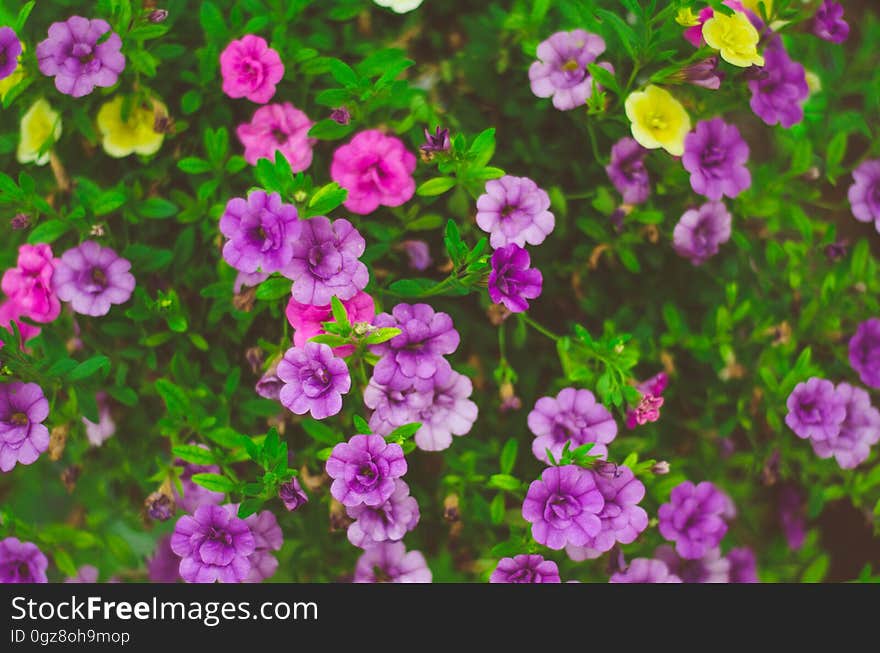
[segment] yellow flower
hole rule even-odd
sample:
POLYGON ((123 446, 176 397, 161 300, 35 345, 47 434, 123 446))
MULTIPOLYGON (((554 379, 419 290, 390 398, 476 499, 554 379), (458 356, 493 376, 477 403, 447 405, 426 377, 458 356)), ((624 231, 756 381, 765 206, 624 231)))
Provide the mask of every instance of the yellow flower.
MULTIPOLYGON (((164 133, 154 131, 155 117, 154 107, 131 104, 128 108, 127 118, 124 122, 122 117, 125 100, 124 96, 118 95, 100 107, 97 117, 97 125, 102 137, 102 145, 107 154, 118 159, 132 154, 151 155, 158 151, 164 139, 164 133)), ((166 108, 162 103, 155 101, 156 106, 165 114, 166 108)))
POLYGON ((630 93, 625 102, 626 114, 630 121, 633 136, 638 143, 649 149, 663 148, 672 155, 679 156, 684 152, 684 139, 691 129, 690 117, 684 108, 668 91, 650 84, 644 91, 630 93))
POLYGON ((678 24, 684 27, 691 27, 699 24, 699 18, 690 7, 680 8, 675 19, 678 24))
POLYGON ((761 14, 759 4, 763 1, 768 16, 772 15, 773 5, 773 0, 741 0, 741 3, 744 8, 751 11, 760 18, 761 14))
POLYGON ((759 41, 759 33, 744 13, 735 12, 731 17, 716 11, 713 17, 704 23, 702 29, 703 38, 710 47, 717 49, 724 60, 733 65, 741 67, 748 67, 752 65, 764 66, 764 59, 757 51, 757 45, 759 41))
POLYGON ((8 76, 0 81, 0 102, 4 99, 7 93, 21 81, 25 75, 24 68, 21 63, 21 58, 25 49, 25 44, 22 42, 22 55, 19 55, 17 68, 8 76))
POLYGON ((21 119, 20 128, 20 139, 17 151, 17 160, 21 163, 33 162, 39 165, 45 165, 49 160, 49 150, 52 144, 60 138, 62 131, 62 125, 60 114, 52 109, 48 102, 43 98, 34 103, 21 119))

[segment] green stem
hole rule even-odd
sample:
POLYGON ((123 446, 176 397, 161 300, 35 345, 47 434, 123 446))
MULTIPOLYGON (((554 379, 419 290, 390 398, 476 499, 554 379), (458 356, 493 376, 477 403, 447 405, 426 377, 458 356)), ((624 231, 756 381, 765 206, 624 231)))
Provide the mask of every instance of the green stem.
POLYGON ((557 335, 537 322, 525 313, 521 313, 519 316, 521 320, 543 335, 554 341, 558 341, 562 337, 557 335))

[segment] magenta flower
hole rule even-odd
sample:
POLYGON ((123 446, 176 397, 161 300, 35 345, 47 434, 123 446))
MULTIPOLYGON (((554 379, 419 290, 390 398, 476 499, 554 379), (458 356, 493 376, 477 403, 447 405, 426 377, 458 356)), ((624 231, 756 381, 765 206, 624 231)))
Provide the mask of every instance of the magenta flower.
POLYGON ((502 304, 512 312, 525 312, 529 306, 528 300, 536 298, 541 295, 543 279, 541 271, 530 267, 530 257, 526 249, 512 243, 503 247, 496 249, 491 258, 491 269, 488 281, 488 290, 490 298, 495 304, 502 304))
POLYGON ((331 178, 349 192, 344 205, 348 210, 361 215, 372 213, 380 206, 397 207, 408 201, 415 193, 415 184, 412 174, 416 166, 416 156, 407 150, 401 140, 377 130, 366 130, 355 135, 349 143, 338 148, 334 153, 330 172, 331 178))
POLYGON ((47 450, 49 443, 49 431, 43 423, 49 415, 49 403, 39 385, 32 383, 13 382, 0 385, 0 471, 9 472, 18 464, 29 465, 36 461, 41 454, 47 450))
POLYGON ((749 547, 739 547, 730 550, 726 557, 729 564, 729 583, 758 583, 755 554, 749 547))
POLYGON ((402 448, 397 443, 386 443, 383 437, 376 435, 355 435, 346 443, 338 443, 326 463, 326 472, 333 480, 331 487, 331 495, 348 508, 364 503, 368 506, 379 506, 389 499, 396 486, 395 481, 406 473, 407 465, 402 448))
MULTIPOLYGON (((332 314, 331 305, 315 306, 300 303, 291 297, 284 313, 294 330, 293 342, 296 347, 302 347, 313 337, 325 333, 323 322, 334 322, 332 314)), ((375 304, 373 298, 366 293, 359 291, 354 296, 341 302, 351 324, 362 323, 371 323, 375 315, 375 304)), ((354 345, 346 345, 334 348, 334 352, 337 356, 344 357, 354 352, 354 345)))
POLYGON ((280 391, 279 398, 282 404, 295 414, 302 415, 308 412, 315 419, 322 419, 339 413, 342 408, 342 395, 348 393, 351 387, 351 380, 348 369, 343 359, 335 357, 331 348, 325 344, 307 342, 302 348, 294 347, 287 350, 277 368, 277 375, 284 384, 280 391))
POLYGON ((873 159, 862 162, 852 173, 854 182, 848 189, 848 198, 854 218, 862 222, 873 222, 876 230, 880 233, 880 159, 873 159))
POLYGON ((815 376, 798 384, 789 395, 786 404, 788 411, 784 421, 799 438, 815 441, 831 440, 838 437, 847 414, 845 399, 837 393, 833 383, 815 376))
POLYGON ((14 537, 8 537, 0 541, 0 583, 6 584, 23 583, 47 583, 46 570, 48 566, 48 559, 33 542, 23 542, 14 537))
POLYGON ((663 393, 668 384, 668 375, 664 372, 660 372, 654 376, 636 386, 641 396, 639 402, 634 409, 628 410, 626 416, 626 425, 629 430, 644 424, 657 421, 660 416, 660 409, 664 403, 663 393))
POLYGON ((546 560, 539 554, 521 554, 512 558, 508 557, 501 559, 489 579, 489 583, 518 583, 522 584, 561 583, 557 564, 551 560, 546 560))
POLYGON ((22 52, 22 45, 15 32, 11 27, 4 26, 0 28, 0 81, 12 75, 15 70, 18 66, 18 59, 22 52))
POLYGON ((369 275, 366 265, 359 260, 365 249, 365 240, 348 220, 340 219, 331 222, 327 217, 317 216, 302 222, 302 235, 292 243, 293 251, 292 259, 282 272, 287 277, 293 279, 292 297, 298 302, 315 306, 330 305, 331 297, 335 296, 344 301, 353 298, 357 293, 365 288, 369 280, 369 275))
POLYGON ((844 9, 841 4, 832 0, 825 0, 817 10, 813 20, 812 30, 815 35, 824 40, 838 44, 843 43, 847 39, 850 29, 849 24, 843 19, 844 9))
POLYGON ((730 240, 732 218, 724 204, 717 201, 710 201, 695 209, 690 209, 683 214, 673 231, 673 242, 675 251, 681 256, 689 259, 693 265, 700 265, 718 253, 720 245, 730 240))
POLYGON ((276 152, 281 152, 289 163, 294 173, 306 170, 311 165, 313 153, 312 149, 317 140, 307 137, 308 132, 314 123, 310 120, 306 114, 289 103, 290 102, 270 104, 259 108, 254 112, 250 123, 240 124, 235 131, 245 148, 244 157, 250 165, 256 165, 258 160, 262 158, 274 161, 276 152))
POLYGON ((182 516, 176 524, 171 540, 172 551, 182 558, 179 569, 181 575, 187 583, 212 583, 217 581, 227 583, 240 583, 245 581, 251 572, 249 557, 255 550, 255 538, 246 522, 235 515, 235 507, 227 504, 226 506, 205 505, 198 508, 193 515, 182 516))
POLYGON ((553 229, 555 225, 554 215, 549 211, 550 201, 548 194, 529 178, 506 175, 498 179, 489 180, 486 184, 485 193, 477 199, 477 209, 476 222, 481 229, 490 234, 490 245, 497 249, 513 242, 523 248, 526 244, 539 245, 553 229))
POLYGON ((802 121, 804 116, 803 105, 809 95, 809 91, 803 66, 791 60, 782 46, 767 47, 764 52, 765 66, 747 83, 752 94, 750 104, 753 111, 768 125, 779 124, 786 129, 802 121))
POLYGON ((611 149, 611 159, 609 164, 606 168, 606 172, 610 180, 622 197, 624 203, 634 205, 640 204, 646 201, 650 194, 650 181, 644 161, 648 151, 631 137, 625 137, 618 140, 611 149))
POLYGON ((418 551, 407 552, 403 543, 398 542, 382 542, 366 550, 359 558, 356 565, 353 582, 358 583, 377 583, 381 582, 398 583, 430 583, 433 577, 422 553, 418 551))
POLYGON ((52 276, 60 261, 53 256, 51 247, 45 244, 31 245, 24 244, 19 247, 17 266, 6 271, 2 278, 2 290, 16 306, 20 314, 40 323, 48 323, 54 321, 60 314, 61 306, 51 287, 52 276))
POLYGON ((612 583, 682 583, 681 579, 677 576, 671 573, 665 562, 655 559, 637 558, 632 560, 625 571, 613 574, 609 582, 612 583))
POLYGON ((727 525, 723 518, 730 505, 729 499, 711 482, 705 481, 695 485, 690 480, 681 483, 672 490, 670 502, 661 505, 658 511, 658 528, 662 536, 669 541, 675 543, 675 549, 679 556, 688 559, 700 559, 711 549, 717 547, 727 530, 727 525))
POLYGON ((693 131, 685 137, 682 164, 691 175, 690 180, 693 191, 712 200, 719 200, 724 196, 733 198, 751 186, 751 176, 746 164, 749 158, 749 148, 735 125, 725 123, 720 117, 711 120, 699 122, 693 131))
MULTIPOLYGON (((537 61, 533 62, 528 70, 532 93, 541 98, 552 97, 552 102, 555 108, 566 111, 586 104, 592 93, 593 79, 586 65, 596 62, 597 57, 605 51, 606 45, 602 37, 578 28, 568 32, 557 32, 537 46, 537 61)), ((613 73, 613 67, 605 62, 597 64, 613 73)))
POLYGON ((849 342, 848 353, 850 365, 857 372, 862 383, 872 388, 880 388, 880 318, 870 318, 860 324, 849 342))
POLYGON ((102 247, 95 241, 85 241, 77 247, 70 249, 63 253, 52 277, 52 288, 56 296, 62 301, 70 303, 74 312, 91 316, 103 316, 109 312, 111 305, 125 303, 130 298, 135 286, 135 279, 130 272, 131 264, 109 247, 102 247))
POLYGON ((278 561, 271 552, 280 550, 283 544, 283 534, 275 516, 269 510, 264 510, 247 517, 244 521, 250 530, 254 540, 254 551, 247 557, 251 568, 248 575, 243 582, 258 583, 274 575, 278 567, 278 561))
POLYGON ((346 508, 348 515, 355 520, 347 529, 347 537, 354 546, 367 549, 381 542, 401 540, 407 532, 412 531, 419 522, 420 516, 418 504, 415 498, 411 496, 408 485, 402 479, 397 479, 391 496, 381 506, 369 506, 362 504, 346 508))
POLYGON ((846 414, 838 436, 822 440, 811 439, 811 444, 815 453, 821 458, 825 459, 833 456, 842 469, 853 469, 866 460, 870 454, 870 448, 880 440, 880 412, 872 406, 870 395, 863 389, 841 382, 835 389, 836 396, 844 403, 846 414))
POLYGON ((612 415, 602 404, 598 403, 592 392, 585 389, 565 388, 555 397, 542 397, 538 399, 533 410, 527 415, 528 427, 535 436, 532 446, 533 453, 538 460, 549 463, 546 450, 550 451, 555 458, 559 458, 566 443, 573 449, 587 443, 595 443, 589 453, 593 455, 603 456, 607 454, 607 444, 614 440, 617 433, 617 425, 612 415))
POLYGON ((523 518, 532 524, 532 536, 539 543, 558 550, 568 545, 584 546, 601 531, 601 522, 598 516, 604 506, 604 499, 597 487, 593 475, 587 470, 575 465, 545 468, 540 480, 532 481, 522 507, 523 518))
POLYGON ((48 31, 48 38, 37 44, 36 53, 40 70, 46 76, 55 77, 55 86, 59 92, 74 97, 80 97, 90 94, 96 87, 110 87, 117 83, 119 74, 124 70, 126 62, 121 50, 122 42, 118 34, 112 32, 109 24, 100 18, 91 20, 78 16, 72 16, 65 21, 52 23, 48 31))
POLYGON ((266 41, 261 37, 248 34, 237 40, 231 41, 220 55, 220 63, 223 80, 222 88, 224 93, 231 98, 245 98, 259 104, 265 104, 275 95, 276 85, 284 76, 285 69, 277 52, 269 47, 266 41))
POLYGON ((247 274, 258 272, 269 273, 280 271, 291 263, 294 253, 295 243, 304 229, 304 222, 299 222, 297 208, 291 204, 284 203, 278 193, 267 194, 264 190, 254 190, 249 193, 246 199, 238 197, 229 200, 219 222, 221 233, 228 239, 223 248, 223 257, 229 265, 247 274))
POLYGON ((730 582, 730 575, 731 561, 721 555, 720 549, 716 547, 708 550, 699 558, 689 559, 680 557, 670 545, 659 546, 655 551, 655 558, 665 562, 670 572, 680 578, 683 583, 713 584, 726 583, 730 582))
POLYGON ((683 33, 684 38, 696 48, 700 48, 705 43, 702 35, 702 25, 707 21, 714 16, 714 10, 710 7, 705 7, 698 13, 698 23, 685 29, 683 33))

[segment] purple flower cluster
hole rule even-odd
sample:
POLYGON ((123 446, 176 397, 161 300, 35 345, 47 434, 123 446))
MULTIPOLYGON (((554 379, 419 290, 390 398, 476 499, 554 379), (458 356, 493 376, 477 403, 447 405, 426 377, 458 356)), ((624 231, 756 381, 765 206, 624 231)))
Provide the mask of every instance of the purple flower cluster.
POLYGON ((681 579, 670 571, 666 563, 661 560, 644 558, 638 558, 631 561, 625 571, 617 572, 611 576, 610 583, 636 583, 640 584, 681 583, 681 579))
POLYGON ((658 528, 662 536, 669 541, 675 543, 675 551, 681 557, 689 560, 702 558, 708 551, 718 546, 728 528, 724 518, 730 511, 730 499, 713 484, 705 481, 696 485, 688 480, 673 488, 669 503, 662 504, 658 511, 658 528))
POLYGON ((702 555, 696 558, 686 558, 678 554, 671 546, 666 545, 656 548, 655 553, 655 558, 664 562, 671 573, 680 578, 683 583, 715 584, 722 583, 728 583, 730 579, 731 562, 721 554, 721 550, 717 547, 706 550, 702 555))
POLYGON ((549 195, 529 178, 506 175, 498 179, 489 180, 486 184, 485 193, 478 198, 476 221, 478 226, 484 231, 490 234, 490 245, 495 249, 514 243, 524 248, 525 244, 537 245, 543 242, 555 226, 555 218, 549 210, 550 206, 549 195))
POLYGON ((695 209, 690 209, 683 214, 673 231, 673 242, 675 250, 679 255, 689 259, 695 265, 700 265, 719 252, 719 246, 730 239, 731 231, 732 217, 723 203, 716 201, 710 201, 695 209))
POLYGON ((355 583, 377 583, 381 582, 396 583, 430 583, 432 579, 432 574, 422 553, 418 551, 406 551, 405 545, 401 542, 390 542, 386 541, 369 548, 361 555, 357 562, 353 579, 355 583))
POLYGON ((279 393, 279 399, 283 405, 296 414, 301 415, 307 412, 315 419, 323 419, 339 413, 342 408, 342 395, 348 393, 351 387, 351 380, 347 366, 344 360, 335 356, 332 349, 326 344, 308 342, 302 347, 293 347, 287 350, 277 367, 276 374, 283 384, 279 393))
POLYGON ((333 497, 347 507, 354 507, 363 504, 369 507, 379 507, 391 497, 396 487, 395 481, 406 473, 407 465, 402 448, 397 443, 387 443, 383 437, 378 435, 355 435, 348 442, 336 444, 326 464, 327 474, 332 478, 331 493, 333 497))
POLYGON ((302 228, 296 208, 291 204, 283 203, 278 193, 269 194, 261 190, 254 190, 245 198, 234 198, 229 201, 220 219, 220 231, 228 239, 223 249, 223 256, 229 265, 246 274, 258 272, 269 273, 277 272, 289 265, 293 257, 294 242, 299 238, 302 228))
POLYGON ((561 583, 559 572, 556 563, 551 560, 546 560, 539 554, 521 554, 512 558, 508 557, 501 559, 489 579, 490 583, 526 584, 561 583))
POLYGON ((0 28, 0 81, 12 75, 18 65, 18 59, 22 52, 22 45, 15 32, 11 27, 4 26, 0 28))
POLYGON ((791 430, 800 438, 818 441, 829 440, 838 437, 847 413, 843 397, 837 394, 833 382, 824 379, 813 377, 806 381, 799 383, 790 394, 786 403, 788 410, 785 421, 791 430))
POLYGON ((402 539, 406 533, 414 529, 418 523, 420 516, 417 500, 411 496, 408 485, 398 477, 395 481, 394 491, 384 503, 378 506, 369 506, 361 504, 347 508, 348 516, 355 520, 347 529, 347 537, 354 546, 366 549, 386 541, 397 541, 402 539))
POLYGON ((573 449, 587 443, 595 443, 588 453, 592 455, 607 456, 607 444, 615 439, 617 432, 617 425, 611 413, 601 404, 597 402, 593 393, 585 389, 565 388, 554 397, 542 397, 538 399, 533 410, 528 414, 528 427, 535 436, 532 445, 532 451, 536 458, 548 464, 547 449, 558 460, 566 443, 573 449))
POLYGON ((803 105, 809 94, 804 67, 800 64, 791 60, 781 44, 765 48, 764 54, 765 64, 748 82, 751 94, 750 107, 768 125, 779 124, 786 129, 802 121, 804 116, 803 105))
POLYGON ((712 200, 719 200, 724 196, 733 198, 751 186, 751 175, 745 164, 749 158, 749 148, 736 126, 725 122, 720 117, 711 120, 699 122, 693 131, 685 137, 682 164, 691 175, 690 180, 693 191, 712 200))
POLYGON ((622 197, 624 204, 635 205, 643 203, 648 199, 651 190, 649 177, 644 161, 648 151, 631 137, 624 137, 617 141, 611 149, 611 159, 606 171, 609 179, 622 197))
POLYGON ((863 384, 876 389, 880 388, 880 318, 871 318, 861 323, 850 340, 848 349, 849 361, 853 369, 858 373, 863 384))

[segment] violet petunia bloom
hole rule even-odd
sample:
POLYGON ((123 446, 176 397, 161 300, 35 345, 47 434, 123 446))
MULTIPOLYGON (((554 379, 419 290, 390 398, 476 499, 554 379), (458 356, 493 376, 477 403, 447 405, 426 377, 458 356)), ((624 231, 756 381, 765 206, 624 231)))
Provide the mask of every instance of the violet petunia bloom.
POLYGON ((555 226, 555 217, 549 210, 551 202, 548 194, 529 178, 506 175, 498 179, 489 180, 485 187, 485 193, 478 198, 476 220, 478 226, 484 231, 490 234, 490 245, 496 249, 512 243, 523 247, 527 244, 536 245, 542 243, 555 226))
POLYGON ((347 529, 347 536, 352 545, 366 549, 385 541, 397 541, 402 539, 406 533, 413 530, 419 522, 420 514, 417 500, 410 495, 409 487, 403 480, 397 479, 391 496, 381 506, 367 506, 363 504, 347 508, 348 516, 355 520, 347 529))
POLYGON ((880 440, 880 412, 872 406, 870 395, 863 389, 841 382, 835 389, 836 396, 844 403, 846 415, 838 436, 822 440, 811 439, 813 450, 821 458, 825 459, 833 456, 842 469, 853 469, 866 460, 870 454, 870 448, 880 440))
POLYGON ((278 561, 270 552, 280 550, 283 543, 283 537, 281 529, 273 513, 268 510, 264 510, 253 514, 244 519, 253 536, 255 545, 254 552, 247 558, 251 566, 250 572, 244 581, 248 583, 258 583, 274 575, 278 567, 278 561))
POLYGON ((52 289, 60 301, 69 302, 74 312, 95 317, 106 315, 110 310, 111 305, 124 303, 128 301, 136 285, 134 276, 130 273, 131 263, 126 259, 121 257, 111 248, 101 246, 95 241, 85 241, 78 246, 63 253, 52 278, 52 289))
POLYGON ((309 130, 314 124, 306 114, 289 103, 289 102, 266 105, 257 109, 252 116, 251 122, 239 125, 235 131, 245 149, 244 157, 250 165, 256 165, 259 159, 264 158, 274 162, 276 152, 280 152, 289 162, 292 172, 296 173, 306 170, 312 162, 313 150, 316 140, 307 136, 309 130))
POLYGON ((292 480, 279 486, 278 491, 278 496, 284 504, 285 509, 291 512, 295 511, 300 507, 309 501, 308 497, 302 488, 297 478, 293 478, 292 480))
POLYGON ((223 248, 223 257, 229 265, 246 274, 258 272, 269 273, 280 271, 291 263, 294 253, 294 244, 304 229, 303 223, 299 222, 297 208, 291 204, 284 203, 278 193, 267 194, 264 190, 254 190, 249 193, 246 199, 238 197, 229 200, 219 222, 220 231, 228 239, 223 248))
POLYGON ((665 545, 657 548, 655 552, 655 558, 665 562, 671 573, 680 578, 683 583, 714 584, 721 584, 730 582, 730 575, 731 561, 721 555, 720 549, 716 547, 708 550, 699 558, 689 559, 680 557, 671 546, 665 545))
MULTIPOLYGON (((303 347, 312 337, 326 333, 323 327, 323 322, 334 322, 331 305, 316 306, 300 303, 291 297, 286 308, 285 313, 289 323, 294 330, 293 342, 296 347, 303 347)), ((358 291, 354 296, 346 300, 341 300, 350 324, 363 323, 371 323, 375 315, 375 304, 373 298, 365 292, 358 291)), ((348 356, 353 353, 355 349, 354 345, 344 345, 333 349, 336 355, 342 357, 348 356)))
POLYGON ((400 244, 407 256, 410 268, 419 271, 425 271, 433 262, 430 252, 430 248, 427 242, 423 240, 405 240, 400 244))
POLYGON ((488 293, 493 303, 502 304, 509 310, 514 313, 526 311, 529 307, 529 299, 537 298, 541 294, 543 281, 542 273, 538 269, 530 268, 530 257, 526 249, 512 243, 503 247, 496 249, 491 258, 491 269, 488 280, 488 293))
POLYGON ((28 465, 34 463, 49 446, 49 430, 43 423, 49 415, 49 403, 39 385, 32 383, 13 382, 0 385, 0 471, 9 473, 17 464, 28 465))
POLYGON ((277 363, 269 368, 259 379, 255 385, 255 392, 261 397, 275 401, 280 401, 280 393, 285 384, 277 375, 277 363))
POLYGON ((848 349, 849 363, 858 374, 862 383, 872 388, 880 388, 880 318, 870 318, 860 324, 849 342, 848 349))
POLYGON ((792 61, 783 47, 767 47, 764 53, 765 65, 748 83, 751 94, 750 107, 768 125, 779 124, 786 129, 802 121, 804 116, 803 105, 809 95, 809 88, 807 84, 804 67, 799 63, 792 61))
POLYGON ((880 158, 863 161, 853 172, 853 183, 848 190, 848 198, 853 215, 860 222, 873 222, 876 230, 880 233, 880 158))
MULTIPOLYGON (((537 60, 530 65, 529 74, 531 89, 536 96, 541 98, 552 97, 552 102, 555 108, 565 111, 585 105, 592 94, 593 79, 586 65, 596 62, 598 56, 605 51, 606 45, 603 37, 578 29, 567 32, 563 31, 555 33, 537 46, 537 60)), ((613 66, 603 62, 598 65, 613 73, 613 66)))
POLYGON ((697 123, 694 130, 685 137, 682 164, 690 174, 690 183, 695 192, 712 200, 719 200, 724 196, 734 198, 751 186, 751 176, 746 164, 749 158, 749 147, 742 137, 737 126, 724 122, 720 117, 697 123))
POLYGON ((649 176, 644 161, 649 151, 643 147, 634 139, 630 137, 623 137, 612 146, 610 163, 605 169, 609 179, 620 194, 625 204, 634 205, 643 203, 648 199, 651 189, 649 176))
POLYGON ((619 466, 615 472, 607 473, 592 471, 596 486, 604 498, 604 507, 598 514, 601 524, 601 531, 582 547, 567 546, 567 552, 573 560, 582 560, 595 557, 611 549, 615 543, 630 544, 648 527, 648 513, 637 504, 645 497, 645 485, 635 477, 631 469, 625 466, 619 466))
POLYGON ((88 19, 78 16, 72 16, 65 21, 52 23, 48 31, 48 37, 37 45, 36 54, 40 70, 46 76, 54 77, 56 89, 61 93, 78 98, 89 94, 97 87, 111 87, 116 83, 126 64, 125 56, 121 53, 122 42, 120 36, 111 30, 110 25, 102 19, 88 19))
POLYGON ((606 456, 607 446, 617 435, 617 425, 612 415, 602 404, 598 403, 592 392, 585 389, 565 388, 555 397, 542 397, 538 399, 533 410, 529 414, 527 420, 529 429, 535 436, 532 446, 533 453, 538 460, 549 463, 546 450, 550 451, 555 458, 559 458, 566 443, 570 443, 570 448, 574 449, 586 443, 594 443, 589 455, 606 456))
POLYGON ((416 167, 416 156, 408 150, 400 139, 377 130, 366 130, 355 135, 349 143, 338 148, 334 153, 330 171, 331 178, 349 193, 343 205, 350 211, 360 215, 372 214, 379 206, 398 207, 411 199, 415 192, 415 182, 412 175, 416 167))
POLYGON ((827 41, 838 44, 843 43, 848 37, 850 30, 849 24, 843 19, 844 9, 841 4, 832 0, 825 0, 817 10, 814 16, 812 28, 813 33, 818 37, 827 41))
POLYGON ((292 296, 297 302, 314 306, 329 305, 334 295, 343 301, 350 299, 365 288, 369 280, 369 273, 365 264, 359 260, 366 247, 365 240, 348 220, 340 219, 333 221, 324 216, 316 216, 302 222, 301 236, 293 242, 293 253, 291 261, 282 271, 283 275, 293 280, 292 296))
POLYGON ((673 243, 675 251, 681 256, 689 259, 693 265, 700 265, 718 253, 720 245, 728 241, 731 235, 732 217, 723 203, 715 201, 710 201, 695 209, 690 209, 683 214, 673 231, 673 243))
POLYGON ((8 537, 0 541, 0 584, 29 583, 47 583, 46 570, 48 566, 48 559, 33 542, 23 542, 15 537, 8 537))
POLYGON ((405 546, 401 541, 395 542, 382 542, 366 550, 357 561, 354 574, 353 583, 378 583, 382 582, 397 583, 432 583, 432 574, 422 553, 418 551, 406 551, 405 546))
POLYGON ((535 541, 557 551, 567 545, 584 546, 601 531, 601 521, 598 516, 604 506, 604 500, 590 471, 576 465, 545 468, 540 479, 531 482, 522 509, 523 518, 532 524, 531 532, 535 541))
POLYGON ((315 419, 323 419, 339 413, 342 408, 342 395, 347 394, 351 387, 351 378, 345 360, 334 356, 332 349, 327 345, 308 341, 302 348, 296 347, 287 350, 277 367, 277 375, 284 383, 278 398, 284 406, 297 415, 302 415, 308 412, 315 419))
MULTIPOLYGON (((403 379, 398 382, 387 385, 378 383, 373 375, 364 391, 363 397, 365 406, 373 411, 369 419, 369 425, 372 432, 384 437, 400 426, 417 421, 417 417, 422 409, 430 407, 434 397, 434 378, 426 379, 403 379)), ((453 374, 451 368, 448 373, 453 374)))
POLYGON ((730 506, 729 498, 711 482, 705 481, 696 485, 688 480, 681 483, 672 490, 670 501, 660 506, 658 513, 658 528, 662 536, 667 540, 675 543, 676 554, 686 559, 700 559, 711 549, 717 547, 728 528, 723 516, 730 506))
POLYGON ((174 553, 182 558, 179 569, 181 575, 187 583, 212 583, 216 581, 227 583, 240 583, 245 581, 251 573, 251 565, 249 558, 255 551, 255 538, 247 523, 236 516, 236 508, 228 504, 224 506, 208 505, 199 507, 192 516, 186 514, 177 521, 171 540, 171 547, 174 553))
POLYGON ((348 508, 362 504, 374 507, 379 506, 389 499, 396 486, 395 481, 407 472, 407 464, 401 446, 395 443, 387 443, 381 435, 355 435, 348 442, 336 444, 326 464, 326 472, 332 478, 331 495, 348 508))
POLYGON ((161 537, 157 542, 155 550, 153 554, 147 561, 147 570, 149 580, 154 583, 175 583, 181 580, 179 570, 180 562, 180 558, 171 548, 171 534, 161 537))
POLYGON ((261 37, 249 34, 238 40, 231 41, 220 55, 220 64, 223 81, 222 88, 224 93, 231 98, 245 98, 259 104, 266 104, 276 93, 276 86, 284 76, 285 69, 278 53, 261 37))
POLYGON ((460 342, 460 337, 450 316, 443 312, 435 312, 431 306, 423 303, 414 304, 398 303, 390 313, 381 313, 375 317, 374 326, 381 328, 399 328, 402 332, 386 342, 371 346, 371 351, 381 357, 374 368, 373 377, 377 383, 400 388, 413 379, 432 379, 438 372, 451 367, 444 356, 455 352, 460 342))
POLYGON ((729 563, 729 583, 759 583, 757 575, 755 554, 749 547, 739 547, 730 550, 726 557, 729 563))
POLYGON ((520 554, 514 557, 506 557, 501 559, 489 579, 489 583, 527 584, 561 583, 558 567, 554 561, 545 559, 539 554, 520 554))
POLYGON ((803 546, 806 536, 806 519, 805 510, 806 498, 801 490, 797 486, 790 484, 784 484, 780 490, 778 498, 778 511, 780 523, 789 548, 794 551, 799 549, 803 546))
POLYGON ((664 561, 655 559, 637 558, 632 560, 625 571, 614 573, 610 579, 609 583, 652 583, 656 584, 663 583, 682 583, 681 579, 677 576, 672 574, 664 561))
POLYGON ((846 417, 846 403, 844 398, 838 394, 832 382, 818 377, 812 377, 806 381, 799 383, 792 391, 786 401, 788 412, 785 418, 785 423, 799 438, 823 441, 838 437, 843 423, 846 417))
POLYGON ((19 63, 18 59, 22 52, 22 45, 15 32, 11 27, 4 26, 0 28, 0 80, 6 79, 15 71, 19 63))
POLYGON ((415 444, 423 451, 441 451, 450 447, 454 436, 463 436, 470 432, 478 416, 478 407, 470 398, 473 392, 472 381, 466 376, 447 368, 442 368, 435 374, 433 393, 430 403, 421 407, 412 420, 423 424, 414 435, 415 444))

